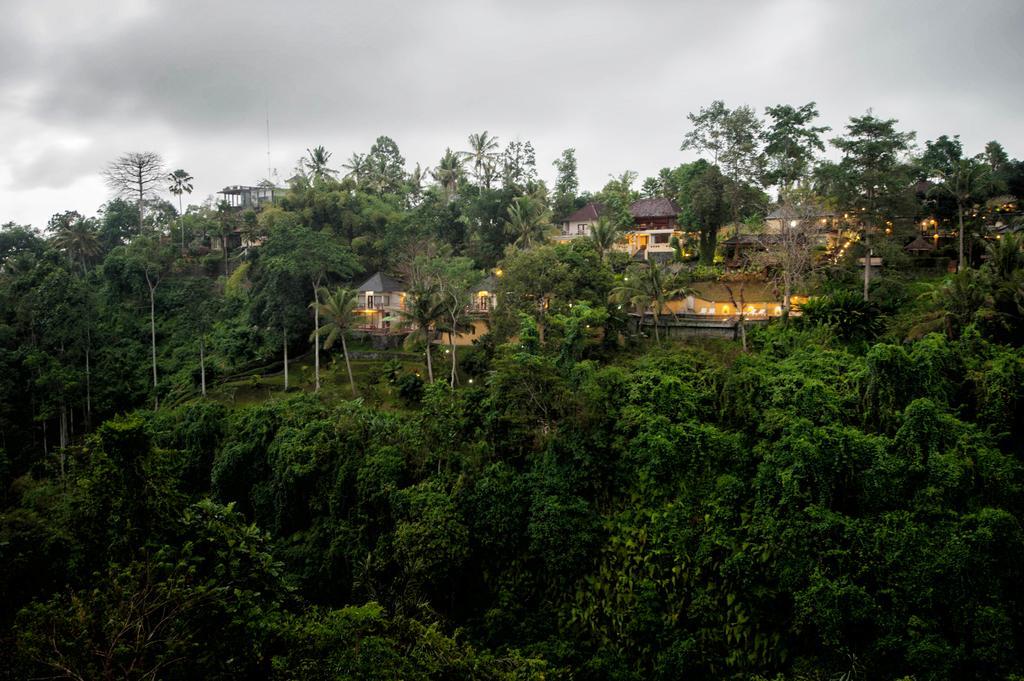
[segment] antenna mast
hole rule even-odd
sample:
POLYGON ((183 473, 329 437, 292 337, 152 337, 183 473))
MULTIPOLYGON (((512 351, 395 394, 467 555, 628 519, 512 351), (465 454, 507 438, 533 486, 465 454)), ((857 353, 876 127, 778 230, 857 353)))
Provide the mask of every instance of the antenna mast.
POLYGON ((270 134, 269 111, 269 96, 265 100, 266 123, 267 163, 267 180, 273 182, 272 177, 272 173, 270 153, 270 134))

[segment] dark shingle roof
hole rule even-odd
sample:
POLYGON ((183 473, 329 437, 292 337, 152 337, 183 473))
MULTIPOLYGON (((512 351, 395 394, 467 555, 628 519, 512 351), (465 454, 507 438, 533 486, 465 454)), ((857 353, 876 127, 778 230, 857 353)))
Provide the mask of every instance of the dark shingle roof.
POLYGON ((603 204, 591 202, 562 219, 563 222, 568 222, 589 221, 596 220, 604 210, 603 204))
POLYGON ((473 287, 472 292, 475 293, 481 291, 493 292, 497 287, 497 279, 493 274, 485 277, 480 283, 473 287))
POLYGON ((369 291, 378 292, 385 292, 404 291, 405 288, 403 283, 396 279, 379 271, 371 276, 358 287, 358 291, 363 292, 369 291))
POLYGON ((919 235, 917 238, 905 246, 904 249, 909 252, 923 252, 935 250, 935 246, 919 235))
POLYGON ((679 206, 672 199, 664 198, 651 198, 647 199, 642 199, 633 203, 629 209, 631 216, 636 218, 675 217, 679 214, 680 210, 679 206))

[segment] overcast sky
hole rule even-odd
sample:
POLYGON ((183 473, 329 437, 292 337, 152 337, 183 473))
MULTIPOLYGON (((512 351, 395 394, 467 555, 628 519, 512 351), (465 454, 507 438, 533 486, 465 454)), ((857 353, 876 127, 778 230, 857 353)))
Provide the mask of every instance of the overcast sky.
POLYGON ((824 123, 839 131, 848 117, 872 107, 876 115, 900 119, 902 128, 917 131, 918 144, 942 134, 959 134, 971 154, 992 138, 1002 142, 1012 157, 1024 157, 1024 4, 1021 0, 887 1, 720 0, 716 2, 571 0, 350 2, 330 1, 0 0, 0 220, 43 226, 53 212, 75 209, 91 216, 109 196, 98 173, 109 160, 126 151, 156 150, 171 168, 186 168, 195 178, 194 204, 228 184, 254 184, 267 175, 266 113, 269 107, 271 165, 285 179, 307 147, 325 144, 337 168, 353 151, 365 152, 378 134, 393 136, 409 164, 434 165, 447 146, 463 150, 467 134, 487 130, 504 141, 532 140, 542 177, 553 178, 551 162, 566 146, 577 148, 582 189, 599 190, 610 174, 632 169, 644 177, 693 157, 679 150, 688 113, 721 98, 730 106, 817 103, 824 123))

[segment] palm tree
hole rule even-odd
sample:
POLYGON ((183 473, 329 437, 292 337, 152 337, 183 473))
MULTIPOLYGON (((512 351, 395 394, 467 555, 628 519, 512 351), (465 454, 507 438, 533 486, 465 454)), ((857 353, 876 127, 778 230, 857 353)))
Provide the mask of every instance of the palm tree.
POLYGON ((445 152, 438 165, 431 173, 433 179, 440 184, 445 195, 446 200, 451 200, 458 187, 458 183, 463 174, 463 160, 448 147, 445 152))
POLYGON ((322 302, 314 302, 310 304, 324 320, 311 336, 311 340, 318 341, 319 336, 327 335, 324 344, 324 349, 330 349, 335 342, 340 338, 351 388, 353 395, 357 394, 346 344, 345 335, 354 325, 355 317, 355 310, 358 304, 358 297, 359 293, 357 289, 339 288, 332 292, 324 287, 319 290, 319 297, 322 302))
POLYGON ((970 201, 991 186, 991 171, 987 165, 973 158, 967 158, 958 160, 949 170, 937 170, 940 182, 931 190, 946 193, 954 199, 957 205, 958 219, 958 238, 959 246, 958 271, 964 268, 964 212, 970 201))
POLYGON ((332 155, 321 145, 311 149, 307 149, 308 157, 303 160, 304 166, 315 182, 323 181, 326 178, 333 178, 337 173, 337 171, 327 166, 332 155))
POLYGON ((95 257, 100 253, 101 247, 97 234, 91 221, 80 217, 77 219, 62 221, 57 227, 52 240, 55 247, 59 250, 64 251, 70 261, 80 263, 84 274, 86 270, 87 261, 95 257))
POLYGON ((515 237, 514 245, 523 249, 528 249, 545 241, 548 233, 552 226, 549 220, 549 214, 540 198, 530 195, 517 197, 508 208, 508 218, 506 222, 506 232, 515 237))
POLYGON ((499 146, 497 137, 491 137, 486 130, 481 133, 469 134, 468 141, 471 150, 460 152, 460 156, 472 162, 474 173, 481 187, 489 189, 494 169, 494 165, 499 146))
POLYGON ((661 315, 666 309, 670 300, 677 297, 691 294, 692 290, 673 277, 664 266, 651 261, 646 267, 631 268, 624 277, 622 284, 612 289, 609 295, 609 301, 615 303, 628 303, 643 315, 650 309, 653 318, 656 342, 660 343, 659 324, 661 315))
POLYGON ((590 238, 592 242, 597 249, 602 261, 607 251, 611 250, 621 237, 622 233, 621 227, 607 215, 600 215, 592 229, 590 238))
POLYGON ((181 232, 181 241, 182 253, 185 253, 185 240, 183 223, 182 194, 185 193, 191 194, 193 190, 192 182, 194 178, 186 171, 182 169, 177 169, 167 176, 171 183, 168 189, 170 193, 178 197, 179 205, 179 228, 181 232))
POLYGON ((406 348, 412 348, 421 339, 426 343, 426 360, 429 381, 433 383, 431 344, 434 333, 439 325, 444 323, 446 312, 444 306, 441 302, 439 292, 435 284, 418 284, 411 289, 406 297, 406 309, 399 311, 400 319, 398 327, 411 330, 404 342, 406 348))
POLYGON ((366 174, 367 166, 367 159, 365 154, 353 153, 349 160, 344 163, 342 167, 349 171, 345 175, 346 178, 352 178, 358 185, 366 174))
POLYGON ((425 178, 434 175, 428 166, 428 168, 421 168, 421 164, 417 163, 414 169, 410 174, 408 179, 409 193, 409 202, 414 207, 418 205, 422 195, 424 182, 425 178))
POLYGON ((1024 268, 1024 253, 1022 249, 1024 245, 1024 236, 1011 233, 1006 233, 995 241, 987 244, 988 262, 994 274, 1000 279, 1007 281, 1012 279, 1015 272, 1024 268))

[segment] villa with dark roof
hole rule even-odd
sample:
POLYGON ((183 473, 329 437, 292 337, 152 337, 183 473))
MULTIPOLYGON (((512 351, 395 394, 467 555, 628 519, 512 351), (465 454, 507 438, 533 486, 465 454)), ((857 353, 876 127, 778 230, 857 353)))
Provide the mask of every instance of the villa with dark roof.
MULTIPOLYGON (((354 329, 373 335, 379 341, 386 343, 386 338, 407 335, 410 329, 399 326, 400 313, 406 308, 406 285, 401 280, 378 271, 358 286, 357 307, 355 311, 359 318, 354 329)), ((456 334, 455 345, 468 345, 488 331, 487 317, 497 304, 497 277, 501 275, 499 269, 496 274, 489 275, 470 291, 467 309, 471 318, 468 327, 462 332, 456 334)), ((433 342, 447 343, 438 336, 433 342)))
POLYGON ((681 238, 682 234, 678 227, 677 221, 680 209, 676 202, 667 198, 647 198, 634 202, 628 210, 634 221, 633 228, 626 233, 626 245, 630 257, 636 260, 671 260, 674 256, 671 237, 681 238))
POLYGON ((376 272, 358 287, 358 312, 360 319, 356 326, 361 330, 373 332, 387 332, 400 311, 404 309, 405 301, 405 286, 401 281, 381 272, 376 272))
POLYGON ((562 242, 582 237, 589 237, 592 233, 593 228, 605 208, 601 203, 591 202, 566 217, 560 223, 560 233, 554 236, 553 241, 562 242))

